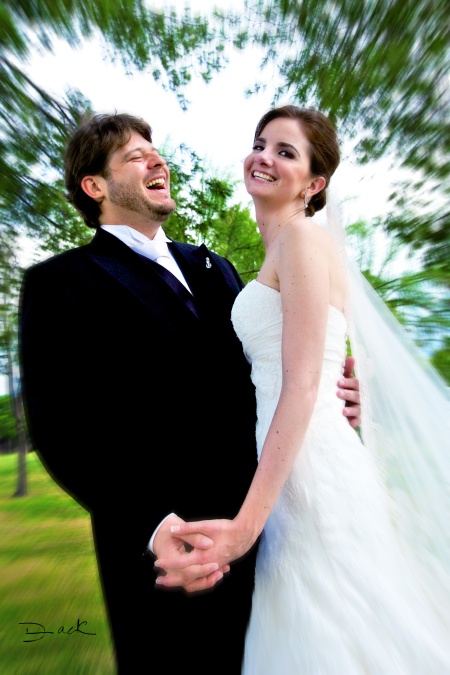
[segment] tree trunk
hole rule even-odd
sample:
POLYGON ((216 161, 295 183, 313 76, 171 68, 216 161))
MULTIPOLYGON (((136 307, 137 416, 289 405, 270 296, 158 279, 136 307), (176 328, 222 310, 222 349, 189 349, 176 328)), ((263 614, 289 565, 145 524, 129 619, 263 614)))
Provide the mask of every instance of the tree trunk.
MULTIPOLYGON (((19 419, 16 418, 17 437, 18 445, 18 471, 16 491, 14 492, 13 497, 20 497, 28 495, 27 484, 27 472, 26 457, 28 448, 27 447, 27 440, 24 432, 23 415, 22 411, 19 419)), ((20 405, 21 403, 21 395, 20 397, 20 405)))
POLYGON ((18 466, 17 485, 13 497, 21 497, 28 495, 27 486, 27 471, 26 458, 28 447, 27 437, 25 431, 25 426, 21 390, 15 391, 14 385, 10 390, 12 393, 11 400, 12 398, 13 412, 16 426, 17 438, 18 460, 18 466))

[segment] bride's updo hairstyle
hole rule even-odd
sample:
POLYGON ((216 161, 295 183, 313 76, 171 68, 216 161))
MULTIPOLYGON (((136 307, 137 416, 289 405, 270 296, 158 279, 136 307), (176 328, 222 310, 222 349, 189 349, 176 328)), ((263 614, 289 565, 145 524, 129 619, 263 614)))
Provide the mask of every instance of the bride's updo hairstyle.
POLYGON ((304 213, 310 217, 314 216, 315 212, 323 209, 326 204, 326 189, 332 176, 340 163, 340 155, 338 139, 334 126, 326 116, 317 110, 310 108, 302 108, 292 105, 286 105, 281 107, 271 109, 260 119, 255 132, 255 140, 261 136, 264 129, 268 123, 277 118, 285 118, 297 120, 309 143, 310 168, 312 176, 323 176, 326 180, 326 185, 322 190, 312 196, 304 213))

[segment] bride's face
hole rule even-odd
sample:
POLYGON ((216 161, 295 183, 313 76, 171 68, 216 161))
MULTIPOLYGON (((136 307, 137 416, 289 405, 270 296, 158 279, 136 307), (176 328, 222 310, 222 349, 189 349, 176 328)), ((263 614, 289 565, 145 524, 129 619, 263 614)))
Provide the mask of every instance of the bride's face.
POLYGON ((310 185, 311 181, 309 153, 309 142, 304 134, 298 121, 293 119, 277 118, 268 123, 254 143, 252 152, 244 161, 244 179, 247 190, 252 197, 256 198, 283 199, 284 202, 303 199, 303 190, 310 185))

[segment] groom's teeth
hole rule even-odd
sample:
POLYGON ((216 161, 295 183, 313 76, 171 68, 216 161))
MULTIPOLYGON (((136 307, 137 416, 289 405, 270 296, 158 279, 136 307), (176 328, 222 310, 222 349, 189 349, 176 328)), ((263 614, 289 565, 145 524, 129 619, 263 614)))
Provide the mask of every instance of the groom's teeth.
POLYGON ((159 178, 155 179, 146 184, 146 188, 149 188, 158 185, 164 185, 165 181, 166 180, 162 178, 159 178))

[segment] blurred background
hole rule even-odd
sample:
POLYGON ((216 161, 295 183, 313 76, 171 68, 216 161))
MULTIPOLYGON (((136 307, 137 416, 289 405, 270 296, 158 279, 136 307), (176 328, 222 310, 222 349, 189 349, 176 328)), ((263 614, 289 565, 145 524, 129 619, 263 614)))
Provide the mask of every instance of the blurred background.
POLYGON ((445 0, 303 0, 224 0, 214 3, 175 1, 171 3, 136 0, 99 0, 95 2, 3 0, 0 10, 0 234, 0 658, 3 674, 113 673, 109 635, 100 592, 88 515, 49 478, 30 446, 23 417, 17 361, 17 305, 24 266, 89 240, 92 234, 64 198, 62 167, 66 138, 86 112, 128 112, 145 118, 154 130, 154 142, 169 163, 177 209, 164 226, 168 235, 180 240, 205 243, 232 261, 246 282, 257 276, 263 253, 250 202, 242 182, 242 161, 251 149, 256 122, 271 105, 288 103, 319 108, 333 120, 341 140, 342 162, 333 181, 341 201, 349 252, 441 378, 450 385, 450 273, 449 269, 450 111, 449 63, 450 21, 445 0), (35 622, 56 633, 25 643, 26 622, 35 622), (77 623, 77 619, 86 620, 95 637, 57 630, 77 623))

